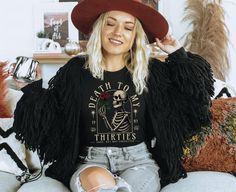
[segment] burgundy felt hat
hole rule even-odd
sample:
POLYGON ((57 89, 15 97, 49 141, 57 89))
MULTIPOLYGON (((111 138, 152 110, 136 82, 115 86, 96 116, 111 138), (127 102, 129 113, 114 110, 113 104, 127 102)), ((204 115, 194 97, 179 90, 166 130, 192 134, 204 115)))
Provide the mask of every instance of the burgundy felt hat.
POLYGON ((92 30, 93 24, 99 16, 101 14, 110 11, 114 10, 126 12, 130 14, 139 19, 148 38, 150 43, 155 42, 155 38, 163 39, 166 35, 168 31, 168 23, 164 17, 155 9, 147 5, 143 4, 141 0, 80 0, 73 10, 71 16, 72 21, 74 25, 77 29, 85 34, 89 34, 92 30))

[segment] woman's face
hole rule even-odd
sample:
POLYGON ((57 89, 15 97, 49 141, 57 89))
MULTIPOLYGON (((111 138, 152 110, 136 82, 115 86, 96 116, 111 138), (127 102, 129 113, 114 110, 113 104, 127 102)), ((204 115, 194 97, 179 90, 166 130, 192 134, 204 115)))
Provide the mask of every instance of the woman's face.
POLYGON ((109 11, 105 20, 105 24, 102 30, 101 36, 103 52, 106 55, 123 55, 128 52, 131 48, 133 44, 135 37, 136 33, 135 26, 135 17, 127 13, 119 11, 109 11))

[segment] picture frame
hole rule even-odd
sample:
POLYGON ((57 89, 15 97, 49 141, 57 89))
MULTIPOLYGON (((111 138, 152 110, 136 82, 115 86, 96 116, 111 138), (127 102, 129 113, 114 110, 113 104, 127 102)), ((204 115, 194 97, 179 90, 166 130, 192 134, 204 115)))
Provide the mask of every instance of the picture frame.
MULTIPOLYGON (((46 51, 47 52, 44 48, 40 47, 39 49, 39 33, 44 34, 44 39, 45 37, 48 41, 51 40, 57 44, 58 46, 58 43, 62 49, 68 41, 69 43, 69 40, 74 41, 78 41, 79 38, 78 31, 74 26, 72 23, 71 18, 71 12, 74 7, 77 3, 75 2, 46 2, 44 3, 38 3, 34 4, 34 35, 35 49, 34 47, 35 52, 42 52, 46 51)), ((48 50, 49 53, 54 51, 58 52, 58 50, 54 49, 56 50, 48 50)))

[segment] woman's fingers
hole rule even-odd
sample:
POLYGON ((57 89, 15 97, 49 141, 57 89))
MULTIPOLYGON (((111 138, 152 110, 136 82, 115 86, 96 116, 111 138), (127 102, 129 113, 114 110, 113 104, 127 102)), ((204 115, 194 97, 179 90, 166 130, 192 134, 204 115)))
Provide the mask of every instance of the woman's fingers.
POLYGON ((157 37, 156 39, 156 43, 159 48, 163 50, 164 49, 164 45, 157 37))
POLYGON ((167 33, 166 37, 165 37, 161 40, 160 41, 157 37, 156 39, 156 43, 159 48, 163 51, 169 54, 172 53, 177 50, 181 47, 181 45, 178 40, 173 37, 172 35, 168 34, 167 33))

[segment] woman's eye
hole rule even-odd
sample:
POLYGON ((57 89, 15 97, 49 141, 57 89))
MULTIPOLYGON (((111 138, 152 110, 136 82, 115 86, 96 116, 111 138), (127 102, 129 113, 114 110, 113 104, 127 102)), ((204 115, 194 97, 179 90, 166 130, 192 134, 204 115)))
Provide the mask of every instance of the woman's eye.
POLYGON ((126 27, 124 28, 127 30, 132 31, 133 29, 134 28, 126 27))
POLYGON ((114 24, 112 23, 107 23, 107 26, 114 26, 114 24))

